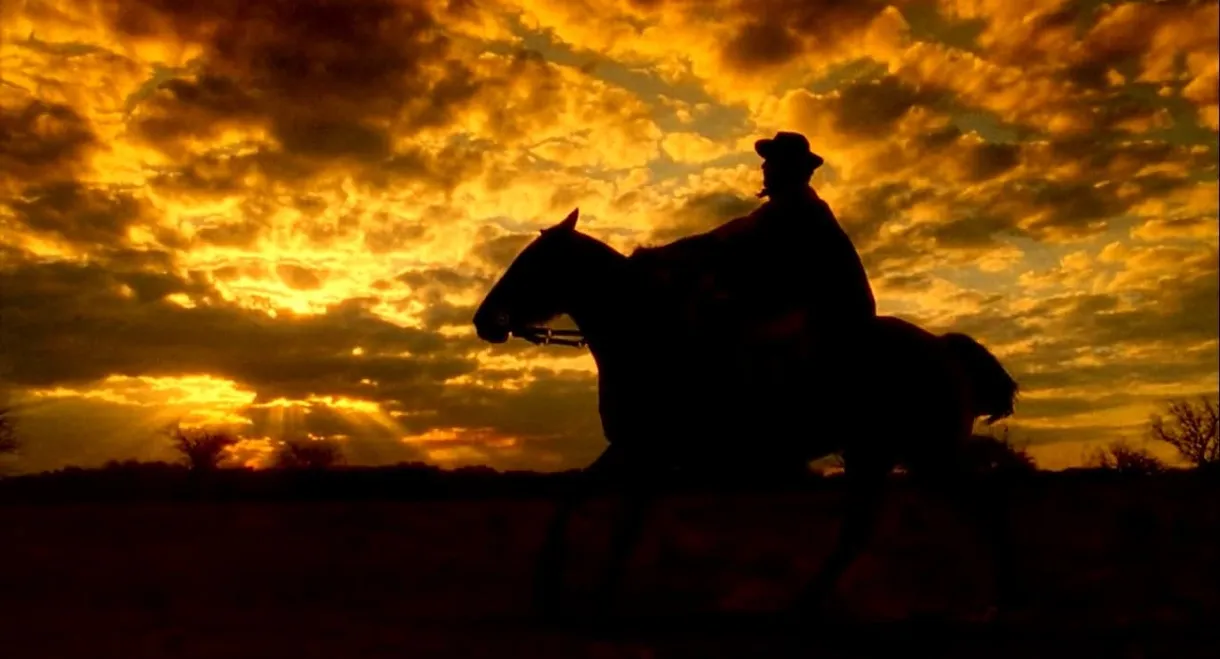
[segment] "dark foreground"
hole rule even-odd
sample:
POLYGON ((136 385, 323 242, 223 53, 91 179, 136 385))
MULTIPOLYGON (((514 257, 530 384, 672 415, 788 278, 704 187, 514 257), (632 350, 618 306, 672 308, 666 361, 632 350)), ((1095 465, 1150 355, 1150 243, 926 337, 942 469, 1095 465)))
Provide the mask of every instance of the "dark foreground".
POLYGON ((546 624, 528 612, 529 572, 551 504, 542 499, 372 502, 167 502, 0 504, 0 655, 7 657, 619 657, 902 656, 1001 657, 1218 657, 1220 593, 1220 485, 1172 476, 1134 479, 1046 479, 1022 485, 1015 527, 1020 537, 1021 575, 1034 600, 1020 615, 993 625, 978 620, 988 601, 984 563, 966 528, 934 501, 899 490, 889 504, 879 538, 842 583, 838 619, 794 621, 775 614, 828 551, 838 519, 836 487, 807 492, 683 496, 668 501, 655 517, 638 552, 615 617, 597 623, 579 615, 581 595, 591 585, 612 509, 602 499, 575 522, 570 621, 546 624))

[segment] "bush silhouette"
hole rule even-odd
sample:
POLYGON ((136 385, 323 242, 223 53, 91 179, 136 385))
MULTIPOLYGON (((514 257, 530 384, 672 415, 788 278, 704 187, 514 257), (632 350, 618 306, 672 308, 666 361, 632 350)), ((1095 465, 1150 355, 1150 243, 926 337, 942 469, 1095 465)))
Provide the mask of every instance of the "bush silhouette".
POLYGON ((1114 442, 1105 447, 1095 449, 1085 460, 1085 465, 1092 468, 1110 470, 1130 474, 1152 474, 1161 472, 1166 469, 1165 463, 1152 454, 1146 449, 1132 446, 1124 442, 1114 442))
POLYGON ((1027 474, 1037 470, 1036 462, 1023 447, 1016 446, 1012 440, 1007 426, 999 426, 998 432, 991 434, 975 434, 962 450, 962 458, 966 470, 975 473, 1027 474))
POLYGON ((342 449, 336 441, 330 440, 296 439, 286 441, 276 452, 274 462, 275 467, 282 469, 309 469, 314 470, 330 468, 342 464, 343 460, 342 449))
POLYGON ((225 459, 228 449, 237 443, 237 439, 227 433, 198 429, 185 429, 178 427, 171 430, 171 439, 175 447, 184 457, 191 471, 198 472, 211 471, 217 469, 225 459))
POLYGON ((1167 412, 1168 417, 1155 414, 1150 423, 1151 438, 1170 444, 1187 460, 1197 467, 1215 469, 1220 463, 1220 403, 1202 396, 1197 403, 1185 399, 1169 401, 1167 412))

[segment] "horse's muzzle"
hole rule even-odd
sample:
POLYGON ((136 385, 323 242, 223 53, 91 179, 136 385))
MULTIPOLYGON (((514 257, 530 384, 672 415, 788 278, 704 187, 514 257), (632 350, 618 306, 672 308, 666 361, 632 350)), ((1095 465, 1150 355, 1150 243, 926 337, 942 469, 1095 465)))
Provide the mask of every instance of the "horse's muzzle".
POLYGON ((476 315, 474 322, 477 336, 482 340, 492 343, 505 343, 511 335, 510 319, 507 313, 499 312, 476 315))

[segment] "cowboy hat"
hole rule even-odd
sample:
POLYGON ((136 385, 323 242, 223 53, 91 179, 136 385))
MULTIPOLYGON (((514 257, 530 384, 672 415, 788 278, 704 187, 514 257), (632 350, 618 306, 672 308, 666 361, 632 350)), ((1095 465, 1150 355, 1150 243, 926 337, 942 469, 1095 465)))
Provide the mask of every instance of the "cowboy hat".
POLYGON ((754 148, 757 154, 765 160, 795 163, 807 163, 814 171, 823 164, 824 159, 811 151, 809 142, 803 134, 792 132, 780 131, 772 138, 766 138, 756 141, 754 148))

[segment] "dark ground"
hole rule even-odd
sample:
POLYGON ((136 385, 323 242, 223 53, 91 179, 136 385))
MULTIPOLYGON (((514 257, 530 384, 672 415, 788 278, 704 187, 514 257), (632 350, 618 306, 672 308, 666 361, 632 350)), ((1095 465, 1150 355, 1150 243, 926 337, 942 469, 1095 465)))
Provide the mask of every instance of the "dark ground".
MULTIPOLYGON (((528 613, 529 569, 551 504, 537 498, 452 501, 16 503, 0 504, 0 657, 48 657, 633 657, 888 656, 892 654, 965 657, 1220 657, 1220 486, 1178 475, 1120 480, 1061 478, 1023 484, 1015 527, 1020 537, 1021 577, 1036 599, 1020 616, 996 626, 971 620, 988 602, 986 564, 959 520, 932 500, 902 490, 891 499, 878 539, 840 585, 842 620, 790 624, 773 615, 829 549, 838 519, 838 491, 682 496, 668 501, 655 517, 638 552, 616 618, 600 624, 545 624, 528 613)), ((585 511, 573 529, 575 556, 571 572, 573 614, 601 556, 609 508, 604 499, 585 511)))

